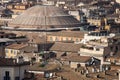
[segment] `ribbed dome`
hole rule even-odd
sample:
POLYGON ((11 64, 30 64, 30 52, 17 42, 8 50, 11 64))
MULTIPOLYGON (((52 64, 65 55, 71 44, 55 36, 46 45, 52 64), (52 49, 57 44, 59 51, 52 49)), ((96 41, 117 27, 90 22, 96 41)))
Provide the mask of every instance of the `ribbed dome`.
POLYGON ((79 25, 79 21, 78 21, 72 16, 67 14, 67 12, 66 12, 60 8, 53 6, 45 6, 38 5, 34 6, 30 8, 20 15, 18 16, 9 23, 8 25, 12 27, 25 28, 35 28, 39 29, 58 28, 73 27, 77 27, 79 25))

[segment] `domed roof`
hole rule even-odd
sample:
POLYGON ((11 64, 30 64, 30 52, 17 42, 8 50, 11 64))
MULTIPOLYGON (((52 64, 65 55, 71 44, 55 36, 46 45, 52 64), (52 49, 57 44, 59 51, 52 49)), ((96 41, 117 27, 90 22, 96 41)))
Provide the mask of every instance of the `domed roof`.
POLYGON ((32 28, 43 29, 54 28, 58 28, 73 27, 77 27, 79 25, 79 21, 76 20, 73 16, 69 15, 68 14, 68 13, 60 8, 53 6, 45 6, 38 5, 34 6, 30 8, 24 12, 20 15, 18 16, 9 23, 8 25, 12 27, 23 28, 32 28))

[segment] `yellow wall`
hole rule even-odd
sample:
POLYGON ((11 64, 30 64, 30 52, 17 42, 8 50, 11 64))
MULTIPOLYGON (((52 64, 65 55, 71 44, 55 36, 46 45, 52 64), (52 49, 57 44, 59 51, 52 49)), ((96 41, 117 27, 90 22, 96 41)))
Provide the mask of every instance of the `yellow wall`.
POLYGON ((85 67, 85 65, 86 63, 75 62, 71 62, 70 65, 71 68, 79 68, 80 66, 85 67), (79 65, 79 66, 78 67, 78 65, 79 65))
POLYGON ((108 25, 106 25, 105 28, 106 30, 110 30, 110 26, 108 25))
POLYGON ((13 9, 13 5, 8 5, 7 8, 9 9, 13 9))
POLYGON ((15 58, 13 57, 17 56, 18 53, 20 53, 20 50, 9 49, 5 49, 5 56, 8 58, 15 58))
POLYGON ((98 19, 99 20, 95 19, 88 19, 87 21, 91 24, 99 26, 101 26, 102 21, 98 19))
POLYGON ((80 41, 83 39, 76 37, 66 37, 58 36, 47 36, 47 41, 52 41, 56 41, 56 37, 57 37, 57 40, 60 41, 72 41, 77 42, 77 40, 80 41), (52 37, 52 40, 51 39, 52 37))
POLYGON ((12 10, 14 13, 15 14, 24 12, 26 10, 24 10, 12 9, 12 10))
POLYGON ((77 64, 79 63, 76 62, 71 62, 70 67, 73 68, 78 68, 77 64))

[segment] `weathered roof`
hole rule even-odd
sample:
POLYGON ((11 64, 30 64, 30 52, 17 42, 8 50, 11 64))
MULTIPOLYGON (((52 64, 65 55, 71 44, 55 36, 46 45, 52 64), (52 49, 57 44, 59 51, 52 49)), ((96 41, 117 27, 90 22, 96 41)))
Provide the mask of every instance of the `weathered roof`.
POLYGON ((53 6, 45 6, 38 5, 34 6, 30 8, 24 12, 20 15, 18 16, 9 23, 9 26, 13 27, 22 28, 35 28, 40 29, 55 28, 60 28, 65 27, 63 28, 70 27, 74 27, 78 26, 79 23, 80 25, 79 21, 76 20, 73 16, 69 15, 68 14, 68 13, 60 8, 53 6))
POLYGON ((58 67, 58 65, 56 64, 49 64, 49 63, 47 64, 43 67, 39 66, 42 64, 39 63, 37 63, 33 65, 28 67, 29 71, 53 71, 57 69, 58 67))
POLYGON ((84 36, 85 32, 79 31, 61 31, 59 32, 54 32, 47 35, 50 36, 58 36, 67 37, 71 37, 84 38, 84 36))
POLYGON ((75 54, 77 55, 72 55, 71 57, 71 55, 63 57, 64 59, 65 60, 73 62, 79 62, 83 63, 88 61, 93 57, 86 56, 82 56, 75 54))
POLYGON ((78 52, 80 50, 81 44, 68 43, 60 42, 55 42, 55 43, 50 49, 51 51, 55 51, 66 52, 78 52))
POLYGON ((6 58, 0 58, 0 65, 1 67, 4 66, 8 67, 7 66, 9 67, 10 66, 16 66, 29 65, 29 62, 18 63, 17 64, 16 59, 6 58))
POLYGON ((10 49, 14 49, 19 50, 24 48, 28 45, 24 44, 12 44, 10 45, 9 45, 5 48, 10 49))

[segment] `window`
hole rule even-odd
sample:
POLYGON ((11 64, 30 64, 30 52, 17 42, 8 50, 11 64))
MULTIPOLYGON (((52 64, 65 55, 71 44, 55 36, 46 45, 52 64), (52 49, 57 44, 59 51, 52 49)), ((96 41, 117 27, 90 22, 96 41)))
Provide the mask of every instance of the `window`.
POLYGON ((6 53, 8 53, 8 50, 5 50, 6 53))
POLYGON ((50 41, 53 41, 53 39, 54 38, 50 37, 50 41))
POLYGON ((58 38, 56 36, 55 41, 58 41, 58 38))
POLYGON ((4 38, 2 35, 1 38, 4 38))
POLYGON ((66 41, 68 41, 68 38, 66 38, 66 41))
POLYGON ((100 51, 100 49, 98 48, 96 48, 96 51, 100 51))
POLYGON ((6 71, 5 73, 5 77, 6 75, 8 78, 9 74, 9 71, 6 71))
POLYGON ((20 77, 15 77, 15 80, 20 80, 20 77))
POLYGON ((118 46, 115 47, 115 52, 118 52, 118 46))
POLYGON ((18 52, 14 51, 14 55, 15 54, 18 52))
POLYGON ((111 52, 113 49, 112 45, 110 48, 111 52))
POLYGON ((4 80, 10 80, 9 71, 5 71, 5 73, 4 80))
POLYGON ((25 73, 28 71, 24 70, 24 74, 25 73))
POLYGON ((80 40, 76 39, 76 43, 77 42, 80 40))
POLYGON ((63 41, 63 38, 61 38, 61 41, 63 41))
POLYGON ((11 53, 13 53, 13 50, 11 50, 11 53))
POLYGON ((73 38, 71 38, 71 41, 73 41, 73 38))

